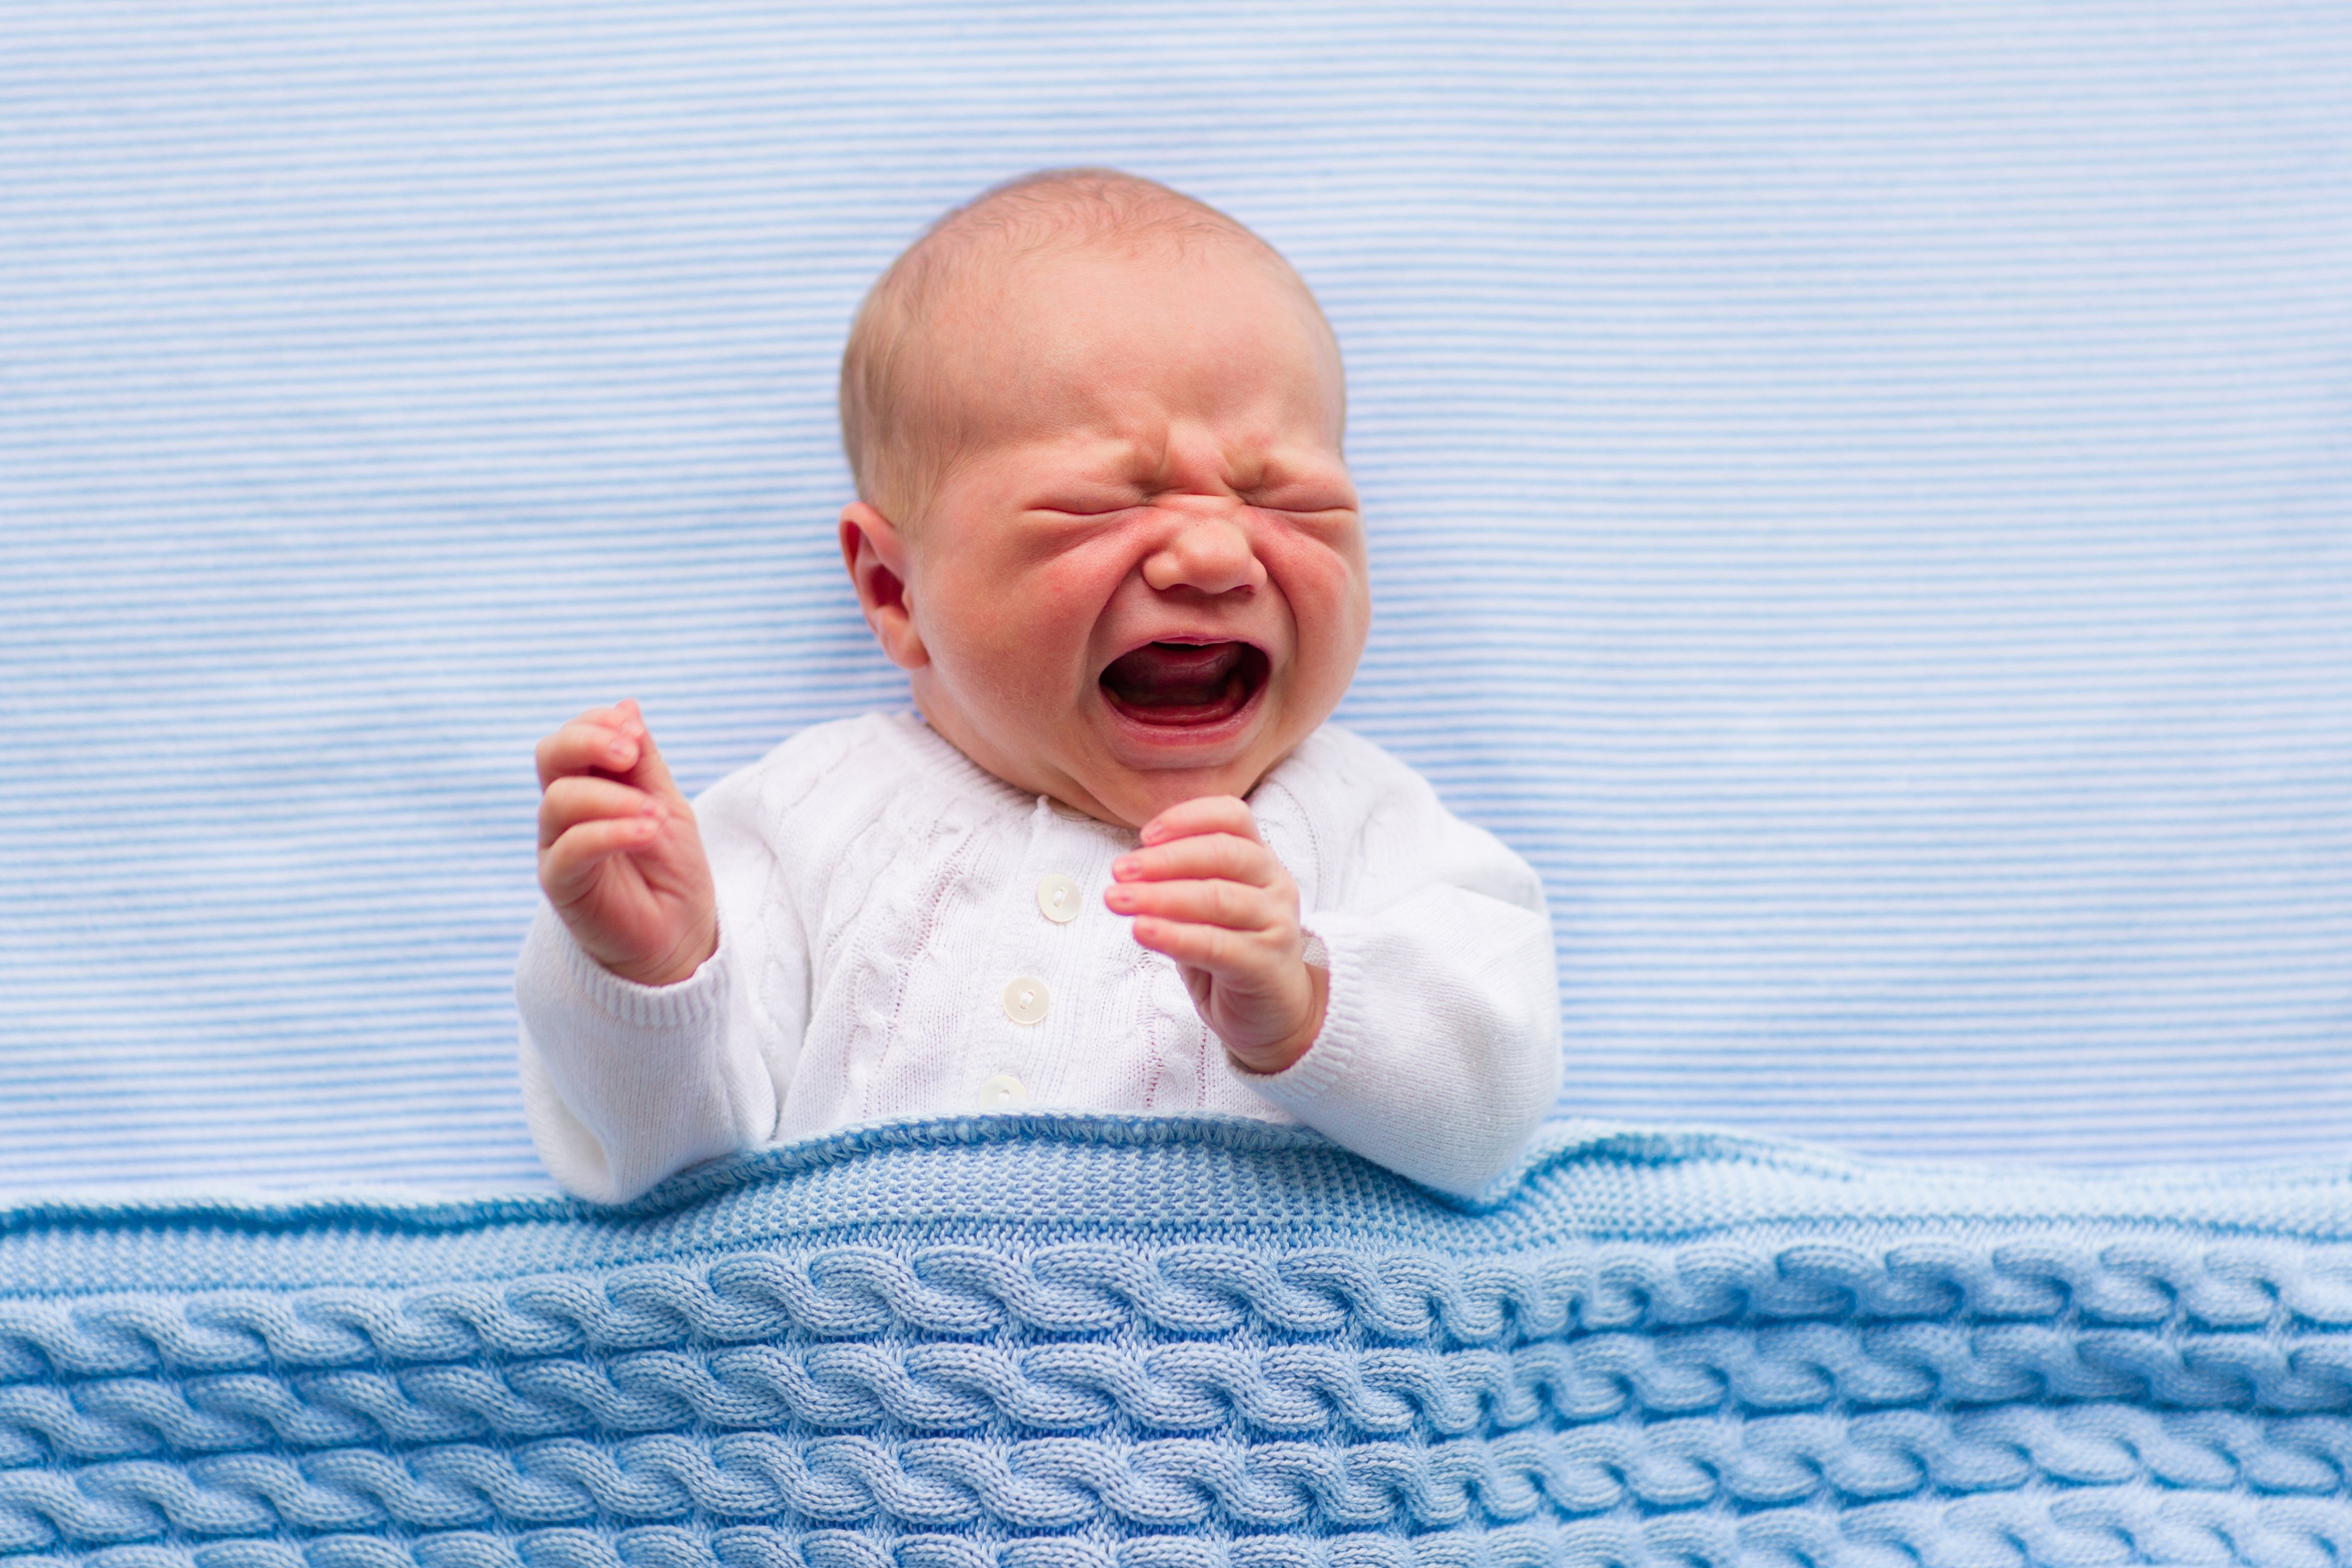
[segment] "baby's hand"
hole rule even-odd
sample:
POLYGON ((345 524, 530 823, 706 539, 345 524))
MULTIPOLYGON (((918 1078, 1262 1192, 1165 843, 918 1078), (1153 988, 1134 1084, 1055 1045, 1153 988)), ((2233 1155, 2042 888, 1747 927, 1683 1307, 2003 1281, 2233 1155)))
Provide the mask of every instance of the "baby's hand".
POLYGON ((1328 990, 1328 972, 1306 963, 1297 885, 1258 835, 1249 808, 1237 797, 1198 798, 1164 810, 1141 829, 1142 848, 1117 861, 1105 903, 1116 914, 1134 915, 1133 935, 1139 945, 1174 958, 1201 1015, 1243 1068, 1261 1074, 1281 1071, 1304 1055, 1321 1030, 1328 990))
POLYGON ((691 810, 664 764, 633 700, 581 715, 539 744, 536 761, 543 792, 539 819, 539 875, 546 895, 583 948, 611 973, 642 985, 664 986, 686 979, 717 949, 715 893, 691 810))

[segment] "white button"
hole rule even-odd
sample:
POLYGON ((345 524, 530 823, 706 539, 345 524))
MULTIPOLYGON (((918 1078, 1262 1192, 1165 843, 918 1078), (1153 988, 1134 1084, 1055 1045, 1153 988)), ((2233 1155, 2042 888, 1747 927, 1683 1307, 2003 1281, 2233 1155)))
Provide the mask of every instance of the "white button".
POLYGON ((1033 1025, 1043 1020, 1047 1013, 1050 998, 1045 982, 1033 977, 1022 976, 1008 982, 1003 993, 1003 1004, 1007 1017, 1016 1023, 1033 1025))
POLYGON ((1026 1104, 1029 1099, 1025 1088, 1018 1079, 1008 1074, 997 1074, 987 1079, 981 1087, 978 1098, 979 1108, 985 1110, 1001 1109, 1026 1104))
POLYGON ((1068 923, 1076 918, 1079 911, 1081 889, 1072 878, 1056 873, 1043 878, 1037 885, 1036 895, 1039 908, 1046 918, 1056 923, 1068 923))

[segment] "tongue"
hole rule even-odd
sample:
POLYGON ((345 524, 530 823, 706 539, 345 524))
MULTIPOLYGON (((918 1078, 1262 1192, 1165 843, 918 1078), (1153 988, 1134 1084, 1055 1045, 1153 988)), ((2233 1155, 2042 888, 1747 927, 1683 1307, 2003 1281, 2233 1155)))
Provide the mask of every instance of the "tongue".
POLYGON ((1247 644, 1229 642, 1200 645, 1153 643, 1127 653, 1112 663, 1100 677, 1102 686, 1119 705, 1145 721, 1170 725, 1212 723, 1241 709, 1252 694, 1244 666, 1254 651, 1247 644))

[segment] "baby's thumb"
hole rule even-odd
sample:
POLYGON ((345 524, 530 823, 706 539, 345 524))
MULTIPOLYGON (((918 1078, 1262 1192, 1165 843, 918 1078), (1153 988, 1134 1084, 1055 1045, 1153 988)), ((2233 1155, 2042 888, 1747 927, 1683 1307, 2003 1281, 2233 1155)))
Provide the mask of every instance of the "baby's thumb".
POLYGON ((668 768, 649 727, 641 727, 639 754, 634 766, 625 777, 625 781, 660 797, 684 804, 684 797, 668 768))

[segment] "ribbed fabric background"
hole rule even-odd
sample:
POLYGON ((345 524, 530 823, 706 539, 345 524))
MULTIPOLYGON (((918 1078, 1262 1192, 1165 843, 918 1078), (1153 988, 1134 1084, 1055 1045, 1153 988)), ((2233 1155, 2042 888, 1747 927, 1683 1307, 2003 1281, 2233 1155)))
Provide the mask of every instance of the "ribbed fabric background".
POLYGON ((1353 455, 1371 520, 1379 625, 1345 719, 1415 763, 1546 873, 1560 938, 1571 1111, 1732 1125, 1878 1152, 2085 1162, 2338 1153, 2352 1113, 2352 10, 2328 4, 1481 5, 526 3, 0 5, 0 1191, 131 1181, 537 1184, 512 1080, 509 964, 532 905, 530 742, 582 705, 635 693, 696 788, 808 722, 904 699, 859 627, 834 557, 833 371, 847 317, 870 277, 940 208, 1012 172, 1075 161, 1124 164, 1224 205, 1286 250, 1318 289, 1350 357, 1353 455))

